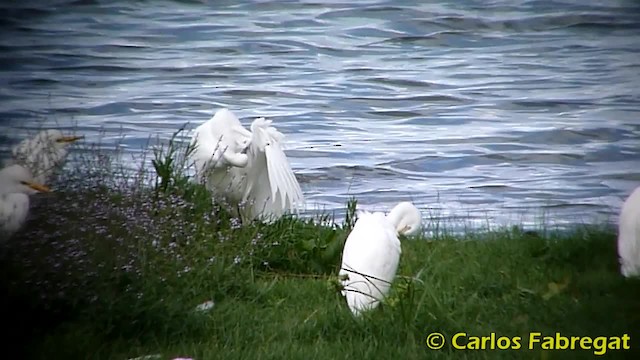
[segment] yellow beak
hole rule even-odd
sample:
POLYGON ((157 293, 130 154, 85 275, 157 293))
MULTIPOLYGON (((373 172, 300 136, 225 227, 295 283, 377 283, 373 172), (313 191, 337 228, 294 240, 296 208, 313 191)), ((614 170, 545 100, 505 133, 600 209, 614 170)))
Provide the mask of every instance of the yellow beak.
POLYGON ((58 142, 70 143, 84 138, 84 136, 65 136, 55 140, 58 142))
POLYGON ((30 182, 22 182, 26 185, 32 189, 41 192, 50 192, 51 190, 47 186, 36 183, 30 182))

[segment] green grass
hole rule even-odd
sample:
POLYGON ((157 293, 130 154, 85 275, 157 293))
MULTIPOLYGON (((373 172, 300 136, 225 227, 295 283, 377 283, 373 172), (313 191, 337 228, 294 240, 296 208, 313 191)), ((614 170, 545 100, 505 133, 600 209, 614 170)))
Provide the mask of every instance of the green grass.
POLYGON ((517 358, 554 359, 594 357, 593 351, 492 350, 456 350, 451 347, 451 336, 462 331, 472 336, 522 336, 525 349, 529 332, 570 336, 631 336, 631 351, 608 350, 607 358, 636 358, 640 353, 640 280, 623 278, 618 271, 614 230, 605 226, 585 226, 566 232, 525 232, 515 228, 453 235, 443 231, 430 238, 403 238, 400 270, 389 297, 381 307, 355 320, 339 293, 337 279, 342 247, 355 218, 355 201, 349 202, 345 223, 335 225, 328 214, 311 219, 286 217, 270 225, 259 222, 241 224, 230 216, 223 205, 213 203, 208 192, 186 176, 184 156, 172 141, 168 148, 157 148, 153 164, 158 177, 140 172, 132 178, 114 176, 111 163, 92 168, 87 160, 62 175, 55 192, 34 198, 31 220, 22 232, 3 245, 0 271, 3 317, 9 329, 4 352, 35 359, 123 359, 159 353, 162 360, 180 356, 197 359, 368 358, 517 358), (447 342, 441 350, 429 350, 424 341, 431 332, 444 333, 447 342), (198 304, 208 300, 216 303, 207 313, 193 310, 198 304))

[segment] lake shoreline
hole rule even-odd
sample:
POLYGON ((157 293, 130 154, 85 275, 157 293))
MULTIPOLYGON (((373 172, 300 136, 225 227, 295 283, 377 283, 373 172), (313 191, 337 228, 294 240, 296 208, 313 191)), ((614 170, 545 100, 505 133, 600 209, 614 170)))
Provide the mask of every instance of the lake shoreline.
MULTIPOLYGON (((472 358, 565 357, 568 352, 522 349, 471 351, 452 348, 451 337, 461 332, 481 336, 527 337, 532 333, 614 337, 628 334, 632 340, 631 350, 606 350, 612 358, 629 358, 638 353, 640 279, 625 279, 619 274, 614 229, 609 225, 587 225, 560 232, 552 230, 526 231, 516 226, 483 232, 471 229, 462 235, 447 230, 446 224, 432 234, 403 239, 399 273, 384 304, 358 321, 353 318, 339 292, 337 277, 342 247, 356 216, 357 198, 345 205, 346 219, 339 224, 328 214, 309 218, 286 216, 272 224, 258 222, 242 224, 228 213, 223 205, 212 202, 208 191, 185 176, 183 156, 170 145, 156 150, 154 157, 160 171, 155 174, 143 173, 128 178, 119 176, 117 159, 86 158, 85 166, 66 168, 52 186, 56 191, 34 199, 30 221, 18 235, 2 245, 1 285, 4 315, 12 326, 10 353, 14 350, 26 358, 67 358, 124 359, 159 353, 159 360, 185 356, 196 359, 229 358, 356 358, 361 357, 450 358, 462 355, 472 358), (428 334, 443 333, 447 342, 441 350, 430 350, 425 343, 428 334), (211 309, 197 310, 197 306, 210 301, 211 309)), ((594 349, 569 352, 576 356, 593 354, 594 349)))

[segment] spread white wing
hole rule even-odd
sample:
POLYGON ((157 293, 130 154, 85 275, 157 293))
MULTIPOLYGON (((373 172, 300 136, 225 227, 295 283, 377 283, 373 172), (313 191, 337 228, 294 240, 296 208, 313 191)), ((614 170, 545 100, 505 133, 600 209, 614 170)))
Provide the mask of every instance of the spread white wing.
POLYGON ((258 118, 252 123, 251 128, 252 137, 248 150, 250 160, 247 169, 247 185, 245 197, 253 209, 252 217, 262 216, 267 220, 279 217, 285 212, 294 212, 303 205, 304 201, 301 189, 281 145, 284 136, 271 125, 271 121, 264 118, 258 118))

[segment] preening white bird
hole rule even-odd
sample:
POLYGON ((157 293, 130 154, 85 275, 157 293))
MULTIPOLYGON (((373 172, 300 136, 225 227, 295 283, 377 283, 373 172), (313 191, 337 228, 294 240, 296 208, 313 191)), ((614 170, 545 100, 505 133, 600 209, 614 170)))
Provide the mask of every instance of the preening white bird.
POLYGON ((29 169, 35 181, 41 183, 47 183, 50 179, 54 171, 62 165, 68 154, 68 146, 72 143, 84 137, 85 136, 66 136, 60 131, 56 129, 48 129, 40 132, 33 138, 23 140, 12 149, 12 157, 5 165, 16 164, 23 165, 29 169))
POLYGON ((342 256, 342 264, 339 274, 343 287, 342 294, 345 298, 350 309, 354 315, 358 315, 363 311, 376 308, 387 294, 397 271, 401 253, 401 246, 398 235, 415 235, 421 228, 422 218, 419 210, 409 202, 400 202, 386 215, 381 212, 370 213, 365 211, 359 212, 357 220, 345 243, 342 256))
POLYGON ((623 276, 628 277, 640 276, 640 185, 628 196, 621 209, 618 221, 618 236, 617 245, 620 264, 620 271, 623 276))
POLYGON ((37 183, 33 181, 30 171, 26 168, 20 165, 11 165, 0 170, 0 239, 7 239, 22 227, 27 218, 30 202, 29 195, 38 192, 47 192, 51 191, 45 186, 37 183))
POLYGON ((217 111, 213 117, 196 128, 190 144, 194 149, 190 156, 195 164, 197 173, 200 178, 213 193, 215 197, 222 197, 245 221, 260 218, 268 221, 277 219, 286 212, 294 212, 303 206, 304 200, 301 189, 282 147, 284 135, 271 125, 272 121, 261 117, 254 120, 251 125, 251 131, 244 128, 238 119, 230 110, 224 108, 217 111))

